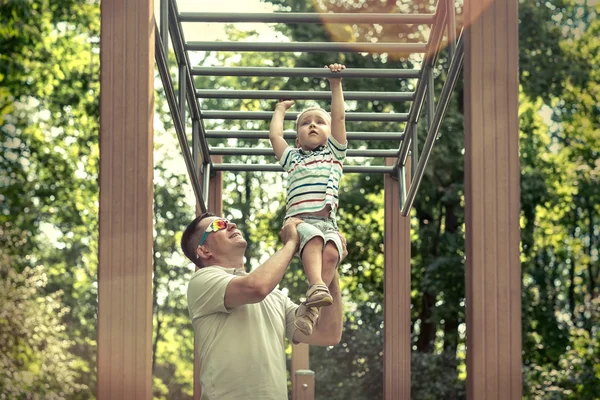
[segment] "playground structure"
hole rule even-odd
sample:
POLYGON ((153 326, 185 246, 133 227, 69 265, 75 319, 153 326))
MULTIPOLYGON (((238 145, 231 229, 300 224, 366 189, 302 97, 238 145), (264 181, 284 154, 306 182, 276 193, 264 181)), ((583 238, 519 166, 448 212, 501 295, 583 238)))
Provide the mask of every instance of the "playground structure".
MULTIPOLYGON (((153 2, 148 0, 102 1, 101 62, 100 217, 98 348, 98 399, 151 399, 152 279, 152 181, 154 64, 158 68, 199 211, 222 213, 222 171, 282 171, 278 164, 223 164, 221 156, 236 155, 274 156, 271 149, 209 147, 207 138, 267 139, 268 131, 205 131, 203 120, 214 119, 270 120, 272 112, 200 110, 198 98, 269 99, 279 98, 328 100, 329 92, 222 90, 195 87, 194 76, 275 76, 328 77, 330 72, 324 68, 214 67, 194 67, 190 64, 189 51, 238 51, 393 52, 426 54, 419 70, 349 69, 339 73, 345 79, 383 77, 394 79, 418 79, 414 93, 371 92, 345 92, 346 100, 387 100, 412 102, 408 113, 346 113, 346 121, 392 121, 405 128, 400 132, 348 132, 349 148, 348 157, 385 157, 383 166, 344 166, 345 173, 385 173, 385 256, 384 399, 410 399, 410 233, 409 214, 452 93, 464 63, 467 344, 467 390, 470 399, 521 398, 521 302, 519 246, 518 71, 517 1, 506 0, 464 1, 464 26, 457 38, 454 1, 439 0, 434 14, 422 14, 194 13, 179 13, 175 0, 160 0, 160 24, 155 23, 153 2), (186 42, 181 22, 346 23, 430 24, 432 30, 427 43, 314 43, 186 42), (443 89, 435 102, 433 69, 445 35, 450 57, 443 89), (386 140, 396 147, 389 150, 352 149, 352 140, 386 140), (174 90, 167 60, 169 38, 176 58, 179 72, 178 93, 174 90), (428 135, 420 153, 416 131, 425 104, 428 135), (191 117, 192 143, 187 143, 186 119, 191 117)), ((314 376, 309 370, 307 345, 293 346, 292 375, 294 399, 314 399, 314 376)), ((202 366, 195 363, 195 397, 199 399, 198 370, 202 366)), ((294 119, 296 113, 288 112, 286 119, 294 119)))

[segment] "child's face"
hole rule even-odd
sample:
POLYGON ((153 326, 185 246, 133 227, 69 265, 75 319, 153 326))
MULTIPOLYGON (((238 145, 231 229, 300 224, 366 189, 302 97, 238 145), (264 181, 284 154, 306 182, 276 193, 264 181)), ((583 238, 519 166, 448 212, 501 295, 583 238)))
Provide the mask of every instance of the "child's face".
POLYGON ((329 120, 322 110, 310 110, 303 114, 297 124, 297 134, 296 145, 304 150, 312 150, 326 143, 331 133, 331 129, 329 120))

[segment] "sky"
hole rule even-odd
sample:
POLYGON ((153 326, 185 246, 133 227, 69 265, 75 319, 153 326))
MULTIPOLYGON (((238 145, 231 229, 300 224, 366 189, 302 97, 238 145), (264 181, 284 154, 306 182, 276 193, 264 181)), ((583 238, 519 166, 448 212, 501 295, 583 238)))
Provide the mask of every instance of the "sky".
MULTIPOLYGON (((225 0, 219 1, 209 0, 177 0, 178 9, 180 13, 189 12, 230 12, 234 10, 239 13, 250 13, 273 12, 274 8, 272 4, 263 2, 258 0, 225 0)), ((184 23, 182 24, 186 41, 208 41, 223 40, 225 37, 224 24, 214 23, 184 23)), ((245 28, 256 30, 263 36, 267 38, 274 36, 273 31, 268 28, 267 24, 256 23, 254 24, 243 24, 245 28)), ((160 23, 160 0, 155 0, 155 15, 158 23, 160 23)))

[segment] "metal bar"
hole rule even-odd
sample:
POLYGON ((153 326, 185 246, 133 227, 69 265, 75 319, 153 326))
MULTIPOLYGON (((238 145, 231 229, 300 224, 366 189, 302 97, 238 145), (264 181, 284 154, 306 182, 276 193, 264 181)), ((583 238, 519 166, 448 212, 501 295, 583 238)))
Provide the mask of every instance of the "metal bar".
MULTIPOLYGON (((192 69, 192 75, 209 76, 239 76, 256 77, 260 76, 273 77, 302 77, 325 78, 331 77, 332 73, 329 69, 323 68, 294 68, 272 67, 196 67, 192 69)), ((346 69, 335 73, 343 79, 351 78, 387 78, 410 79, 417 79, 420 75, 420 69, 372 69, 365 68, 361 69, 346 69)))
MULTIPOLYGON (((185 133, 184 124, 180 117, 178 110, 178 105, 167 62, 167 57, 164 51, 164 47, 161 40, 160 35, 155 35, 155 54, 157 66, 165 92, 170 111, 172 116, 175 129, 179 142, 190 181, 197 201, 200 206, 202 212, 206 212, 206 205, 203 200, 202 191, 199 185, 199 180, 195 168, 185 133)), ((159 29, 156 25, 154 29, 159 29)), ((208 153, 208 145, 207 147, 207 155, 208 153)))
MULTIPOLYGON (((419 157, 418 140, 418 126, 416 123, 412 122, 408 124, 413 125, 413 126, 411 130, 412 134, 411 138, 411 165, 417 165, 419 157)), ((414 178, 414 174, 416 170, 413 168, 411 168, 412 173, 412 177, 414 178)))
MULTIPOLYGON (((260 148, 252 147, 254 148, 242 147, 210 147, 209 150, 211 155, 237 156, 241 156, 245 155, 250 156, 275 156, 273 148, 260 148)), ((398 149, 393 149, 389 150, 383 149, 347 149, 347 157, 396 157, 398 153, 398 149)))
POLYGON ((443 118, 447 108, 460 71, 462 67, 464 58, 463 53, 463 39, 462 32, 457 44, 456 54, 450 65, 448 76, 441 93, 438 106, 435 112, 433 120, 428 132, 422 155, 416 168, 417 170, 408 192, 406 200, 402 205, 401 215, 407 216, 414 201, 418 188, 423 177, 425 166, 429 158, 443 118))
POLYGON ((180 64, 179 67, 179 111, 181 120, 184 122, 184 129, 185 131, 186 109, 186 78, 185 74, 186 70, 186 66, 184 64, 180 64))
MULTIPOLYGON (((281 165, 277 164, 217 164, 216 162, 213 166, 213 171, 247 172, 283 172, 281 165)), ((344 173, 391 173, 395 167, 391 166, 351 166, 343 166, 344 173)))
POLYGON ((452 59, 456 51, 456 26, 455 7, 454 0, 448 0, 447 11, 447 22, 448 32, 449 54, 449 60, 452 59))
POLYGON ((373 43, 341 42, 235 42, 213 41, 194 41, 192 42, 187 42, 185 48, 190 51, 219 51, 242 52, 252 51, 257 52, 353 52, 378 53, 426 53, 426 43, 373 43))
MULTIPOLYGON (((256 90, 197 90, 196 94, 198 98, 223 99, 282 99, 305 100, 331 100, 331 91, 300 91, 256 90)), ((397 101, 412 101, 414 97, 414 93, 410 92, 389 92, 357 91, 355 92, 351 91, 349 92, 344 92, 344 96, 345 100, 374 100, 397 101)))
POLYGON ((168 55, 168 50, 169 44, 168 46, 169 37, 168 39, 169 31, 169 6, 168 2, 172 0, 160 0, 160 33, 165 54, 168 55))
POLYGON ((208 151, 208 145, 205 136, 205 131, 199 106, 193 89, 194 85, 193 79, 191 72, 190 63, 188 55, 184 48, 184 41, 183 32, 180 24, 177 19, 178 11, 176 1, 168 0, 169 10, 169 30, 173 44, 173 48, 178 64, 185 64, 186 87, 190 90, 186 90, 187 99, 190 109, 191 118, 200 121, 199 128, 199 143, 202 156, 202 159, 211 163, 208 151))
POLYGON ((435 113, 435 100, 434 85, 434 81, 433 70, 429 68, 427 75, 427 79, 428 83, 427 88, 427 124, 428 130, 431 126, 433 121, 433 117, 435 113))
POLYGON ((207 163, 203 164, 204 171, 203 172, 203 188, 204 198, 205 204, 209 204, 210 181, 211 177, 211 165, 210 163, 207 163))
POLYGON ((192 122, 192 147, 194 166, 196 168, 198 167, 199 163, 198 157, 200 152, 199 149, 199 129, 200 121, 193 119, 192 122))
MULTIPOLYGON (((215 111, 202 111, 203 118, 209 120, 209 119, 240 120, 271 120, 273 113, 272 111, 228 111, 219 110, 215 111)), ((404 122, 408 121, 408 114, 404 113, 345 113, 345 121, 368 121, 391 122, 404 122)), ((295 120, 300 113, 298 112, 286 112, 284 119, 287 120, 295 120)))
MULTIPOLYGON (((415 93, 415 99, 409 112, 409 120, 417 123, 423 104, 425 92, 427 84, 427 80, 422 78, 426 76, 428 69, 433 68, 433 61, 434 57, 431 56, 431 49, 432 47, 438 51, 443 35, 443 22, 445 18, 445 0, 439 0, 437 5, 436 18, 433 27, 432 34, 428 43, 427 57, 422 69, 415 93)), ((401 144, 399 155, 397 162, 400 165, 404 165, 408 154, 411 137, 411 125, 409 124, 406 131, 407 134, 401 144)))
MULTIPOLYGON (((265 130, 248 131, 230 130, 206 130, 206 138, 227 139, 269 139, 269 131, 265 130)), ((396 132, 347 132, 346 136, 348 140, 377 140, 400 141, 404 137, 404 133, 396 132)), ((296 136, 296 131, 284 131, 284 139, 289 140, 295 140, 296 136)))
POLYGON ((375 24, 432 24, 434 19, 434 14, 396 14, 374 13, 292 13, 288 12, 270 13, 248 13, 189 12, 180 14, 179 19, 182 22, 228 23, 282 23, 286 24, 297 23, 309 23, 318 24, 322 23, 375 24))
POLYGON ((396 164, 396 166, 399 170, 399 187, 400 203, 401 205, 405 204, 406 200, 406 165, 399 166, 399 168, 396 164))

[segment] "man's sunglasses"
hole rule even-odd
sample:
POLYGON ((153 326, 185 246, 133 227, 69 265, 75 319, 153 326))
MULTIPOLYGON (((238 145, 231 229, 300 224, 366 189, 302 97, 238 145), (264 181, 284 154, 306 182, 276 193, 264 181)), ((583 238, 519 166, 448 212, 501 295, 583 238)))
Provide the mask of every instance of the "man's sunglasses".
POLYGON ((207 227, 199 243, 199 246, 202 246, 205 242, 207 238, 210 233, 219 231, 227 228, 227 227, 231 222, 226 219, 216 219, 207 227))

